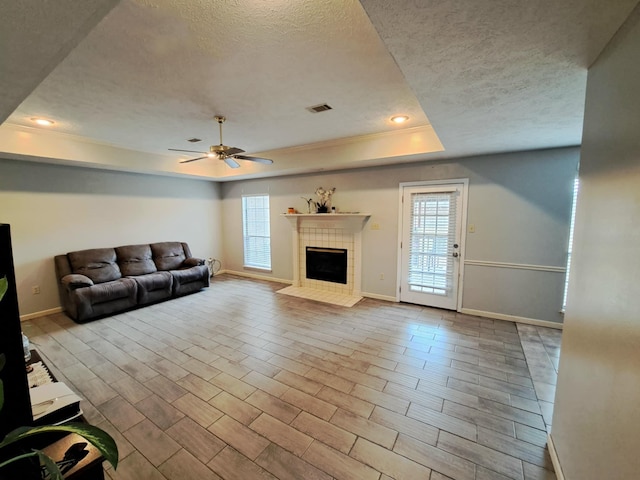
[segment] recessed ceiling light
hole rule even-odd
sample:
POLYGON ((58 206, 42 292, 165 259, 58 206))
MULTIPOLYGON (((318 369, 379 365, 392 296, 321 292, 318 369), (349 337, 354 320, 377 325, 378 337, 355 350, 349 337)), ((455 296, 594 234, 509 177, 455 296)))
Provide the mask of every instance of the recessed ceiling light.
POLYGON ((43 126, 50 126, 54 124, 55 122, 52 121, 44 118, 31 118, 32 121, 37 124, 43 126))
POLYGON ((393 116, 390 120, 395 123, 400 124, 405 122, 409 120, 409 117, 405 115, 398 115, 397 116, 393 116))

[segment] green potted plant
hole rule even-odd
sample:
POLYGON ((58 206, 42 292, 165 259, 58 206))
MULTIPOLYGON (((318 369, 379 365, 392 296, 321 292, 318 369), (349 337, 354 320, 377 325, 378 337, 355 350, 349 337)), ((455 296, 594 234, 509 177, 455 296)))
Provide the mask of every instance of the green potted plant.
MULTIPOLYGON (((48 425, 32 427, 20 427, 8 433, 0 443, 0 477, 4 468, 23 459, 37 458, 48 472, 52 480, 62 480, 63 476, 56 462, 35 447, 16 454, 14 449, 8 456, 2 453, 19 442, 23 445, 30 439, 41 434, 61 432, 78 434, 91 443, 115 469, 118 463, 118 451, 116 443, 108 433, 97 427, 84 423, 70 423, 62 425, 48 425)), ((0 281, 0 303, 8 289, 8 281, 4 276, 0 281)), ((4 387, 0 379, 0 410, 2 410, 4 402, 4 387)), ((0 372, 4 367, 6 359, 4 353, 0 353, 0 372)))

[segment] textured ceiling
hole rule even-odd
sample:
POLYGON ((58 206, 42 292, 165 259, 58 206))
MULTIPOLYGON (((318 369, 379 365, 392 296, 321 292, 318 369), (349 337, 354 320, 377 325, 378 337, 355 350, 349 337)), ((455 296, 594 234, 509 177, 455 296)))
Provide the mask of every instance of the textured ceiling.
POLYGON ((537 0, 526 2, 503 0, 443 1, 439 0, 402 1, 390 8, 387 0, 361 0, 365 10, 426 111, 446 150, 440 157, 574 145, 581 144, 582 125, 587 69, 632 10, 638 0, 537 0))
POLYGON ((45 2, 0 0, 3 14, 0 20, 3 59, 0 89, 11 93, 9 101, 0 102, 0 120, 10 116, 0 128, 0 156, 154 173, 190 175, 223 180, 488 153, 580 144, 587 68, 636 5, 638 0, 540 0, 524 3, 511 0, 435 1, 387 0, 293 0, 214 2, 203 0, 122 0, 109 13, 113 0, 45 2), (204 149, 219 142, 213 115, 225 114, 224 143, 275 159, 273 166, 244 163, 234 171, 215 159, 180 165, 178 156, 168 154, 167 148, 204 149), (43 116, 55 119, 54 134, 33 128, 30 117, 43 116), (400 112, 412 117, 405 127, 390 124, 389 117, 400 112), (312 115, 305 107, 327 102, 335 109, 312 115), (205 140, 198 145, 185 141, 192 136, 205 140), (35 41, 23 31, 38 32, 35 41))
POLYGON ((42 0, 0 0, 0 122, 4 121, 20 104, 24 99, 57 65, 118 2, 118 0, 56 0, 55 8, 43 8, 42 0))

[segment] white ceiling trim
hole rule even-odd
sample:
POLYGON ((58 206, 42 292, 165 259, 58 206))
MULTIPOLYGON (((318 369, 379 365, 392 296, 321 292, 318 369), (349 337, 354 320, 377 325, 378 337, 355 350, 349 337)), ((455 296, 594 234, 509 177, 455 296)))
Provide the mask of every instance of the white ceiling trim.
POLYGON ((127 149, 104 142, 96 142, 84 137, 31 127, 6 123, 0 126, 0 157, 12 158, 93 168, 116 169, 132 172, 191 177, 215 181, 230 181, 255 177, 285 175, 370 166, 423 159, 430 153, 440 152, 444 149, 431 125, 374 134, 338 139, 301 146, 255 153, 256 156, 274 159, 274 165, 264 165, 253 162, 240 161, 242 168, 231 169, 218 159, 206 159, 181 165, 179 161, 190 157, 186 155, 165 154, 161 155, 127 149))

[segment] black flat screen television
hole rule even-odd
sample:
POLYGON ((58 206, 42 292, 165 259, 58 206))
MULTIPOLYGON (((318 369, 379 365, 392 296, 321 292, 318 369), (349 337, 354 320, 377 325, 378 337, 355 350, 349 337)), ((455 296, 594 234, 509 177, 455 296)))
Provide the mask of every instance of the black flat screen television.
POLYGON ((4 297, 0 302, 0 351, 5 357, 5 367, 0 371, 0 378, 3 384, 4 404, 0 413, 0 439, 12 430, 20 426, 30 426, 33 422, 29 390, 22 344, 21 330, 11 240, 10 226, 6 224, 0 224, 0 278, 6 277, 8 281, 8 288, 4 297))

